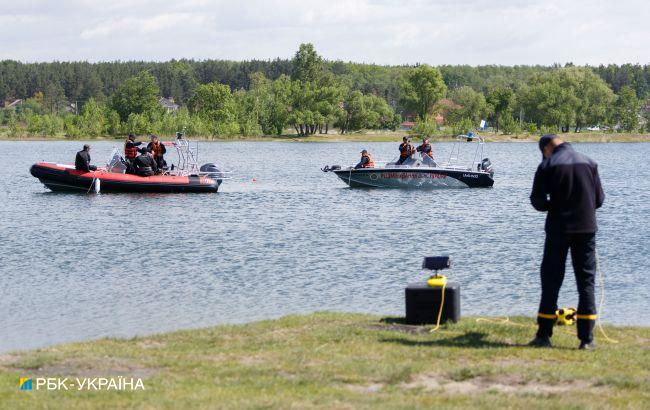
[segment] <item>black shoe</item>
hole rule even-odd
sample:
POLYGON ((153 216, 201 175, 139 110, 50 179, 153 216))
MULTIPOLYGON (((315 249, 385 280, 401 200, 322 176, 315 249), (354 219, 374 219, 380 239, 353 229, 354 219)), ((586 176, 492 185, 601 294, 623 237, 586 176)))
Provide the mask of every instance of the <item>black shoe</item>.
POLYGON ((594 342, 593 341, 588 343, 586 342, 581 342, 579 348, 579 350, 595 350, 596 348, 596 346, 594 342))
POLYGON ((533 347, 545 348, 552 347, 552 344, 550 338, 546 337, 535 337, 532 341, 528 343, 528 346, 533 347))

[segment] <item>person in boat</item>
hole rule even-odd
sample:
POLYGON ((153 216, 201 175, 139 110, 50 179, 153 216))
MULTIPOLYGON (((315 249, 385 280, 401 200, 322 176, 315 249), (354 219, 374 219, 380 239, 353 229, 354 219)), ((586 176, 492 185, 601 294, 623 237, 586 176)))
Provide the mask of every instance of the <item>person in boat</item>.
POLYGON ((374 168, 375 165, 373 157, 369 154, 367 150, 365 150, 365 149, 361 151, 361 158, 359 162, 355 167, 355 169, 364 168, 374 168))
POLYGON ((423 157, 426 156, 433 159, 432 148, 430 143, 429 142, 428 138, 424 138, 422 144, 417 147, 416 151, 421 153, 423 157))
POLYGON ((409 138, 407 136, 403 136, 403 142, 399 145, 400 157, 396 164, 397 165, 401 165, 408 160, 410 160, 412 156, 415 152, 414 146, 409 142, 409 138))
POLYGON ((138 148, 136 148, 142 144, 142 142, 136 142, 134 134, 129 134, 127 140, 125 141, 124 152, 124 156, 127 162, 132 166, 133 161, 138 155, 138 148))
POLYGON ((593 350, 593 329, 596 321, 595 284, 597 269, 597 261, 595 233, 597 229, 596 210, 602 206, 605 197, 599 176, 596 162, 584 155, 575 151, 569 143, 563 141, 554 134, 547 134, 540 138, 539 145, 543 158, 535 173, 530 200, 532 205, 536 210, 547 213, 545 227, 546 235, 541 266, 541 298, 537 318, 538 328, 536 336, 528 345, 538 347, 550 347, 553 328, 557 320, 557 306, 558 296, 565 274, 565 266, 568 252, 570 248, 579 297, 577 312, 577 335, 580 340, 579 349, 593 350))
POLYGON ((75 160, 75 169, 81 171, 86 172, 93 171, 97 170, 97 167, 90 164, 91 160, 90 153, 90 145, 84 144, 82 151, 77 152, 75 160))
POLYGON ((417 147, 416 151, 421 153, 423 163, 427 164, 428 165, 435 165, 435 161, 433 159, 432 147, 430 143, 429 142, 428 138, 424 138, 422 144, 417 147))
POLYGON ((156 174, 158 170, 157 164, 150 150, 146 147, 140 150, 141 154, 134 160, 133 166, 135 174, 141 176, 151 176, 156 174))
POLYGON ((147 146, 150 152, 152 152, 154 160, 156 161, 159 170, 163 170, 166 166, 166 163, 164 159, 164 155, 166 152, 166 148, 162 142, 160 142, 158 136, 155 135, 151 135, 151 141, 147 146))

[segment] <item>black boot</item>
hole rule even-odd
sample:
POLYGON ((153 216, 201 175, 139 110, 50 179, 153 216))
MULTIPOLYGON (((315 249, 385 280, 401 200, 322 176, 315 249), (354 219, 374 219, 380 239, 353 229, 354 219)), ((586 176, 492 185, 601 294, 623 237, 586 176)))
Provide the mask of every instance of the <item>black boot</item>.
POLYGON ((536 336, 533 340, 528 343, 528 346, 533 347, 544 348, 548 348, 552 347, 551 339, 548 337, 544 337, 536 336))

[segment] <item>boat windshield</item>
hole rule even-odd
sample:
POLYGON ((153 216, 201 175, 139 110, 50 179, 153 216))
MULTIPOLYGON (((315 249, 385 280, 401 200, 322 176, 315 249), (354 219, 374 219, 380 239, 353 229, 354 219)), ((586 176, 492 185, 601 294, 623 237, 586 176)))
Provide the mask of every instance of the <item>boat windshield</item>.
POLYGON ((402 167, 406 168, 417 167, 439 167, 435 160, 427 155, 421 153, 417 153, 410 158, 406 160, 401 164, 397 164, 400 158, 399 155, 385 165, 388 167, 402 167))
POLYGON ((106 169, 107 172, 124 174, 127 170, 127 166, 122 158, 118 149, 114 148, 107 162, 106 169))

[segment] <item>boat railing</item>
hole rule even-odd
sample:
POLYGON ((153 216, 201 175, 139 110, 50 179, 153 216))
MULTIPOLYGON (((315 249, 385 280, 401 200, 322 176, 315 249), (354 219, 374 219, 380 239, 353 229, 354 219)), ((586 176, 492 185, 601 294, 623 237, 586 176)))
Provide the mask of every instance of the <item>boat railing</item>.
POLYGON ((474 132, 470 132, 466 135, 457 135, 449 155, 448 162, 441 164, 449 168, 473 170, 477 168, 477 165, 480 165, 483 158, 485 139, 479 134, 477 130, 474 130, 474 132), (470 142, 477 141, 477 146, 472 161, 468 166, 470 167, 462 166, 457 162, 459 162, 461 146, 463 141, 470 142))

